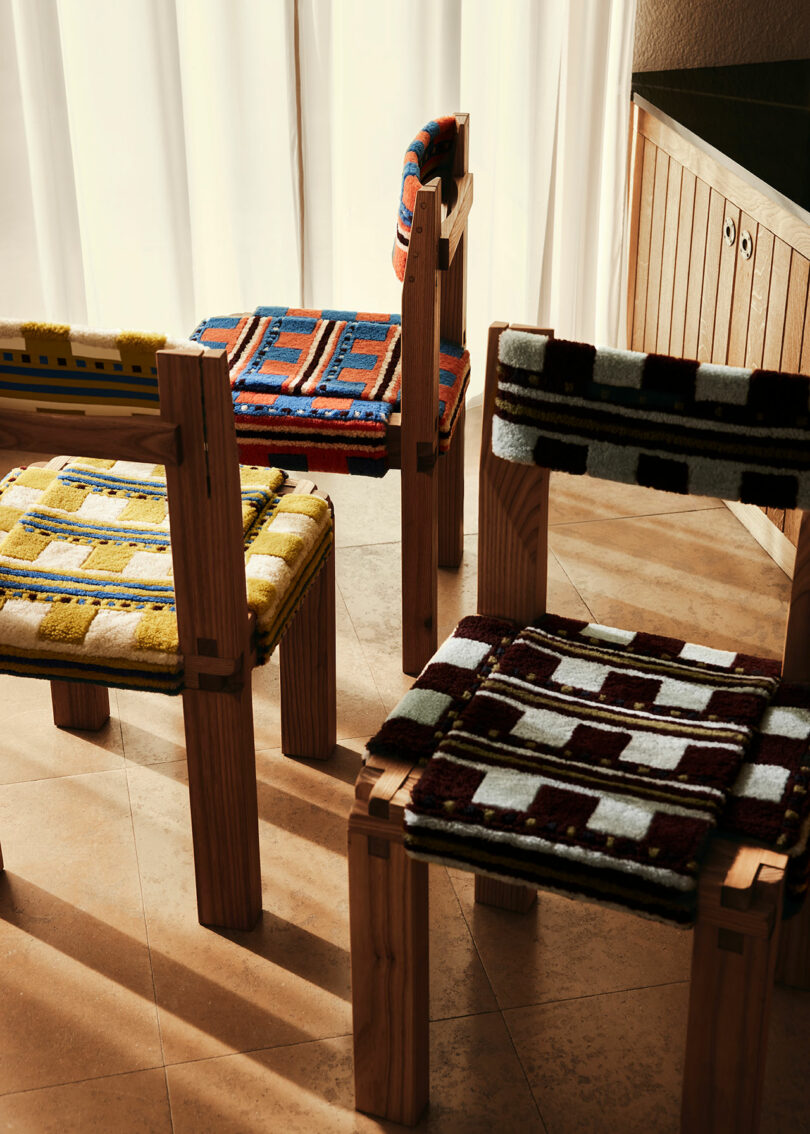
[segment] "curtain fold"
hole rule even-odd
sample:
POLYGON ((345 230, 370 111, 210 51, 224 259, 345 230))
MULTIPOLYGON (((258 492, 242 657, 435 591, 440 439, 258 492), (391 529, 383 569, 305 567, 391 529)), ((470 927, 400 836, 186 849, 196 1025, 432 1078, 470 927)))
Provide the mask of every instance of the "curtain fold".
POLYGON ((486 329, 492 319, 551 323, 561 335, 621 343, 626 150, 634 0, 422 0, 141 0, 0 0, 0 113, 5 139, 0 180, 0 310, 4 315, 164 329, 186 334, 204 317, 263 304, 396 311, 401 297, 390 259, 404 150, 427 120, 458 109, 470 111, 475 196, 469 238, 468 329, 476 390, 481 387, 486 329))

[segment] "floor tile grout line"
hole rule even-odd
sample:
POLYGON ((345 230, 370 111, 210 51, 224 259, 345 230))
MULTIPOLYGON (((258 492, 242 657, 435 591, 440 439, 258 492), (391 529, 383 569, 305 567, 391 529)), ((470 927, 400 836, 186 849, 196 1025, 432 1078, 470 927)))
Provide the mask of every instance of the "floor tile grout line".
POLYGON ((169 1119, 170 1129, 173 1134, 175 1129, 170 1087, 168 1073, 168 1068, 164 1062, 163 1071, 163 1075, 165 1086, 167 1107, 169 1119))
MULTIPOLYGON (((370 674, 374 689, 380 702, 380 707, 387 717, 386 708, 386 704, 376 679, 374 669, 366 653, 365 647, 359 634, 347 600, 336 578, 335 584, 337 592, 341 595, 353 633, 360 649, 363 660, 370 674)), ((357 546, 362 547, 375 546, 366 544, 357 546)))
POLYGON ((521 1069, 528 1089, 537 1111, 542 1126, 545 1134, 549 1134, 549 1128, 542 1111, 539 1099, 530 1080, 528 1072, 518 1051, 515 1042, 514 1037, 502 1010, 501 1009, 500 1015, 517 1062, 521 1069))
POLYGON ((188 1059, 168 1062, 163 1066, 166 1071, 176 1068, 212 1061, 243 1056, 253 1056, 258 1053, 284 1050, 316 1043, 323 1043, 343 1039, 351 1039, 354 1034, 350 1032, 341 1032, 323 1036, 314 1036, 305 1040, 299 1040, 287 1043, 265 1045, 238 1050, 225 1052, 188 1059))
POLYGON ((133 842, 141 901, 145 939, 147 951, 155 1012, 155 1017, 160 1049, 162 1066, 165 1070, 165 1050, 157 994, 148 921, 146 914, 146 902, 143 888, 137 838, 135 827, 129 778, 129 768, 125 766, 126 785, 133 842))
POLYGON ((131 827, 143 918, 145 940, 146 944, 155 1013, 155 1020, 160 1048, 160 1052, 170 1129, 173 1133, 175 1129, 165 1059, 165 1049, 158 1003, 148 922, 146 915, 146 903, 143 888, 137 839, 132 808, 132 798, 130 790, 129 773, 130 762, 127 758, 117 689, 114 698, 117 715, 117 721, 121 739, 121 748, 124 761, 124 768, 131 827))
POLYGON ((0 1099, 10 1098, 52 1089, 81 1085, 81 1084, 115 1079, 130 1075, 134 1075, 154 1071, 165 1071, 166 1065, 159 1063, 148 1066, 98 1075, 93 1075, 51 1083, 45 1083, 35 1086, 23 1088, 19 1090, 0 1092, 0 1099))
POLYGON ((539 1103, 531 1084, 525 1067, 517 1051, 512 1034, 504 1015, 504 1011, 501 1006, 490 977, 472 928, 460 900, 452 878, 448 873, 448 878, 456 901, 466 926, 481 967, 491 991, 499 1015, 508 1035, 510 1044, 520 1067, 544 1130, 547 1134, 548 1128, 540 1109, 539 1103))
POLYGON ((668 981, 616 989, 609 989, 597 992, 549 1000, 534 1001, 518 1005, 511 1005, 501 1009, 504 1013, 535 1008, 540 1008, 552 1005, 572 1004, 582 1000, 587 1000, 599 997, 620 995, 631 992, 641 991, 686 985, 690 983, 689 977, 682 980, 668 981))
POLYGON ((593 621, 598 623, 596 616, 584 597, 580 592, 567 570, 562 561, 553 550, 549 546, 548 551, 549 554, 557 564, 564 575, 569 584, 585 607, 593 621))
POLYGON ((566 520, 548 524, 548 528, 552 530, 572 526, 579 526, 588 524, 643 519, 688 515, 723 510, 724 504, 705 508, 681 509, 666 511, 647 513, 646 512, 621 515, 596 516, 580 520, 566 520))

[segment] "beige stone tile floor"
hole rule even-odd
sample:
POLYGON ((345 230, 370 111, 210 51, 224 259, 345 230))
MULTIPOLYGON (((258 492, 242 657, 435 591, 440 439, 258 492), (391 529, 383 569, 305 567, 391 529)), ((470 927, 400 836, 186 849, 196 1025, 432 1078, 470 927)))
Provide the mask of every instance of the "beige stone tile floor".
MULTIPOLYGON (((196 922, 180 704, 169 698, 121 692, 112 695, 112 721, 97 734, 55 730, 45 683, 1 677, 0 834, 7 871, 0 878, 0 1130, 23 1133, 363 1132, 399 1130, 353 1111, 345 822, 364 743, 409 684, 399 669, 399 481, 395 474, 378 483, 335 476, 319 477, 337 509, 338 750, 327 764, 285 759, 279 750, 278 669, 273 663, 257 674, 254 694, 264 888, 264 919, 253 933, 211 932, 196 922)), ((676 1131, 691 942, 689 933, 547 894, 525 917, 474 906, 471 875, 436 867, 431 886, 431 1008, 432 1104, 418 1129, 434 1133, 665 1134, 676 1131)), ((551 496, 550 608, 562 613, 676 634, 713 645, 778 654, 788 587, 786 578, 719 502, 676 497, 555 476, 551 496)), ((767 1134, 810 1131, 804 1062, 810 1039, 810 995, 779 989, 775 994, 763 1121, 767 1134)), ((476 479, 479 412, 469 416, 465 561, 459 570, 440 573, 440 633, 475 607, 476 479)))

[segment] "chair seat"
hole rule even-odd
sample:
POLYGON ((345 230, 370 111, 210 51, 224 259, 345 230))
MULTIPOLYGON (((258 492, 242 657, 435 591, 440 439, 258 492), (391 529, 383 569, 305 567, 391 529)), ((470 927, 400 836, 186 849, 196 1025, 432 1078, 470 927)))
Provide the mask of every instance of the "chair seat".
MULTIPOLYGON (((49 468, 14 469, 0 483, 0 672, 177 693, 183 687, 183 660, 178 647, 165 475, 162 466, 74 458, 60 470, 49 468)), ((329 549, 332 537, 331 513, 326 502, 317 496, 279 493, 287 475, 277 469, 240 468, 248 606, 256 615, 257 662, 265 662, 329 549)))
POLYGON ((529 628, 479 616, 463 619, 368 745, 370 752, 427 762, 406 814, 405 846, 414 855, 628 909, 662 920, 688 925, 694 921, 700 864, 712 829, 749 836, 800 858, 805 849, 810 812, 806 787, 810 771, 810 708, 796 689, 778 683, 779 663, 666 638, 546 615, 529 628))
MULTIPOLYGON (((250 314, 209 318, 198 326, 191 337, 208 347, 226 349, 229 361, 240 460, 258 465, 268 465, 271 457, 296 470, 358 473, 381 476, 388 470, 387 430, 392 412, 399 411, 401 386, 401 316, 345 311, 260 307, 250 314)), ((440 450, 448 450, 469 376, 469 353, 460 346, 444 341, 440 342, 439 411, 440 450)))

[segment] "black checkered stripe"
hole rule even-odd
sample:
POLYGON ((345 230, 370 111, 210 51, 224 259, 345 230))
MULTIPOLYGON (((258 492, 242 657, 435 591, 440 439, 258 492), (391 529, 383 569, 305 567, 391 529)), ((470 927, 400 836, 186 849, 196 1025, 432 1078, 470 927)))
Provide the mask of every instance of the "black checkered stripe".
POLYGON ((779 508, 810 507, 810 380, 802 375, 728 367, 657 355, 604 348, 515 331, 504 331, 500 339, 498 388, 491 446, 497 456, 517 462, 676 492, 710 496, 779 508))

